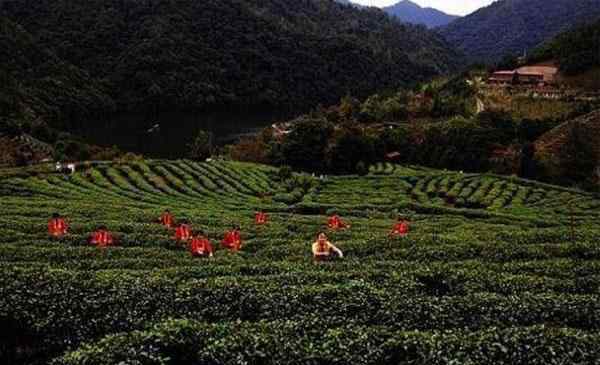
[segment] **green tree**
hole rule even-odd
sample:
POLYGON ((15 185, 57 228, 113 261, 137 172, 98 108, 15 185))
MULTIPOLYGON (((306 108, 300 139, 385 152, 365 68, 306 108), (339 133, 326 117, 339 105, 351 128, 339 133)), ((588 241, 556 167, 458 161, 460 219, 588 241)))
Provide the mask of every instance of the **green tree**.
POLYGON ((575 182, 583 182, 591 178, 597 165, 597 161, 595 156, 593 147, 589 139, 584 128, 576 122, 571 129, 568 136, 567 141, 562 147, 559 153, 559 160, 564 172, 562 175, 575 182))
POLYGON ((284 139, 281 151, 283 157, 284 163, 298 169, 316 172, 324 170, 326 153, 329 144, 329 140, 333 133, 334 129, 324 118, 317 118, 298 121, 295 125, 293 131, 284 139))
POLYGON ((330 171, 341 174, 355 173, 359 162, 366 164, 373 162, 375 155, 375 144, 373 139, 367 135, 359 128, 347 128, 339 134, 333 143, 332 147, 328 152, 327 160, 330 171))
POLYGON ((194 160, 204 160, 209 157, 212 153, 213 149, 213 134, 207 131, 200 130, 189 147, 190 147, 189 157, 194 160))
POLYGON ((346 121, 352 121, 358 119, 359 114, 361 110, 360 109, 360 102, 355 98, 349 95, 345 95, 341 100, 339 108, 339 113, 341 118, 346 121))
POLYGON ((521 153, 520 167, 519 176, 525 178, 531 179, 532 178, 536 178, 538 173, 537 169, 537 165, 535 159, 535 145, 532 143, 526 143, 523 147, 521 153))

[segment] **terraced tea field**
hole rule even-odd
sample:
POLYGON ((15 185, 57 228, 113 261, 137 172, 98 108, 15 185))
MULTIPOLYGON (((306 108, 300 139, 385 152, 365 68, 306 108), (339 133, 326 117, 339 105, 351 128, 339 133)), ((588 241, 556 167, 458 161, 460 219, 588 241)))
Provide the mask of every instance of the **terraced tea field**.
POLYGON ((218 364, 585 364, 598 362, 600 334, 600 198, 587 193, 508 177, 457 173, 383 164, 372 167, 370 175, 315 178, 306 176, 280 181, 274 168, 233 162, 150 161, 125 163, 96 163, 69 177, 44 168, 0 170, 0 329, 0 363, 13 364, 218 364), (186 250, 172 242, 173 233, 154 222, 166 207, 179 219, 188 218, 194 228, 204 229, 215 244, 232 224, 240 223, 245 244, 240 254, 218 249, 213 259, 193 259, 186 250), (351 230, 328 233, 333 243, 345 252, 344 261, 315 264, 311 260, 310 244, 334 211, 352 224, 351 230), (99 249, 86 245, 87 234, 103 223, 117 236, 118 247, 99 249), (47 219, 55 210, 68 217, 71 229, 66 238, 52 241, 46 234, 47 219), (392 240, 387 234, 399 214, 411 218, 410 236, 392 240), (272 221, 259 228, 252 223, 256 210, 268 211, 272 221))

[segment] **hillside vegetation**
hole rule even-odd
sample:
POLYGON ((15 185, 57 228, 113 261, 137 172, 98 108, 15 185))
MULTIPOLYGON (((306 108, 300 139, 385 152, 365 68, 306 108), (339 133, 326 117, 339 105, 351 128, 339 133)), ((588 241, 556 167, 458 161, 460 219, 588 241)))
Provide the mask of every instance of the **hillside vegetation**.
POLYGON ((5 364, 37 364, 58 356, 54 364, 238 364, 373 364, 409 362, 415 364, 482 363, 538 364, 559 363, 592 363, 598 356, 600 252, 598 248, 600 208, 599 196, 524 180, 381 164, 372 167, 368 176, 327 177, 324 181, 300 174, 290 177, 266 166, 229 162, 198 163, 185 160, 116 164, 96 163, 69 177, 38 168, 0 170, 1 221, 0 266, 0 361, 5 364), (215 242, 232 223, 241 223, 246 245, 238 255, 218 250, 213 260, 192 259, 186 250, 171 241, 172 232, 153 222, 166 206, 179 218, 188 218, 195 228, 203 228, 215 242), (346 259, 335 263, 313 264, 309 244, 334 210, 353 225, 350 230, 329 233, 331 240, 344 251, 346 259), (85 237, 101 223, 115 232, 120 246, 103 250, 85 245, 85 237), (61 241, 47 239, 45 222, 54 210, 67 215, 72 233, 61 241), (398 213, 413 221, 409 237, 390 240, 387 235, 398 213), (253 213, 259 208, 271 214, 271 222, 265 227, 253 226, 253 213), (573 218, 574 232, 568 227, 573 218))
POLYGON ((457 20, 442 29, 441 33, 455 46, 465 53, 472 62, 496 62, 508 54, 519 56, 528 51, 551 39, 558 34, 586 22, 591 22, 600 17, 600 0, 500 0, 463 18, 457 20))
POLYGON ((401 86, 454 70, 461 60, 441 37, 422 28, 400 24, 376 9, 361 10, 338 4, 331 0, 251 0, 166 1, 103 0, 60 2, 48 0, 0 1, 1 24, 9 29, 1 40, 12 47, 0 60, 3 80, 9 81, 0 85, 0 94, 21 109, 48 110, 42 117, 52 117, 64 125, 73 122, 83 123, 82 116, 98 108, 103 113, 127 110, 174 110, 236 107, 273 108, 310 107, 335 101, 345 94, 366 95, 377 90, 401 86), (53 88, 65 84, 58 96, 53 88))
POLYGON ((560 34, 550 41, 536 49, 533 53, 530 58, 533 62, 540 60, 554 60, 559 64, 561 72, 568 76, 572 76, 579 75, 596 68, 600 68, 600 20, 592 24, 583 26, 577 28, 560 34))
MULTIPOLYGON (((367 165, 385 161, 469 172, 492 172, 594 190, 598 188, 597 180, 588 168, 588 176, 579 175, 574 180, 569 173, 569 164, 559 171, 555 169, 547 170, 530 150, 540 136, 567 121, 583 116, 600 107, 599 100, 592 98, 545 98, 526 93, 513 92, 485 87, 477 71, 447 79, 437 79, 412 90, 400 90, 395 93, 375 94, 363 101, 348 97, 343 98, 339 104, 326 108, 319 108, 289 122, 286 127, 288 131, 282 134, 277 128, 268 127, 257 136, 246 138, 225 150, 232 159, 244 161, 265 163, 278 166, 287 165, 299 170, 319 173, 348 174, 352 173, 363 174, 367 165)), ((589 161, 600 162, 595 156, 586 154, 589 161)))
POLYGON ((20 120, 35 121, 42 117, 49 120, 66 119, 75 115, 82 117, 101 110, 108 112, 115 107, 113 102, 103 85, 81 69, 61 59, 38 40, 20 26, 5 17, 0 16, 0 47, 3 51, 0 56, 0 127, 9 122, 20 120))
POLYGON ((600 110, 576 119, 565 122, 541 136, 535 143, 537 156, 551 175, 561 176, 566 180, 590 180, 597 181, 600 177, 600 110))

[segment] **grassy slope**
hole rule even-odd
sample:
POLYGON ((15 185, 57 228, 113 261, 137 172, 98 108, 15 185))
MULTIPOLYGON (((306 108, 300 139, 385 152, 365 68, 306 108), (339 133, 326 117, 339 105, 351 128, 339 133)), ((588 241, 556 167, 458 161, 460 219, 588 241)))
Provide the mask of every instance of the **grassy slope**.
MULTIPOLYGON (((113 337, 63 358, 64 363, 110 364, 126 359, 140 359, 155 351, 165 356, 196 355, 198 341, 206 341, 214 360, 230 363, 240 362, 227 351, 232 351, 251 363, 257 363, 258 352, 220 348, 221 342, 242 336, 250 347, 277 352, 279 362, 313 356, 318 335, 360 339, 356 348, 335 344, 336 353, 321 354, 327 363, 339 356, 343 362, 372 363, 399 360, 373 343, 367 355, 359 355, 361 334, 394 338, 400 348, 408 341, 421 347, 442 340, 432 334, 443 329, 460 331, 448 341, 458 348, 430 356, 448 356, 465 361, 470 356, 492 356, 459 351, 460 346, 506 331, 516 332, 507 348, 519 348, 532 331, 541 338, 537 346, 546 346, 546 341, 572 335, 552 333, 534 326, 574 328, 576 341, 600 329, 600 310, 597 306, 600 274, 599 228, 600 198, 577 191, 521 180, 489 175, 463 174, 389 165, 374 166, 369 177, 329 177, 294 206, 259 197, 263 194, 279 194, 283 187, 271 178, 271 168, 232 162, 207 163, 150 161, 123 165, 101 164, 86 173, 65 177, 38 170, 2 170, 0 176, 2 242, 0 249, 0 322, 20 339, 18 359, 52 356, 108 334, 135 330, 173 318, 193 321, 160 326, 161 341, 145 350, 152 336, 142 333, 113 337), (190 218, 194 227, 204 228, 215 242, 232 222, 241 222, 246 245, 242 253, 235 255, 219 250, 214 261, 192 260, 186 251, 172 246, 169 232, 151 222, 167 206, 178 216, 190 218), (353 224, 350 231, 331 233, 331 238, 347 255, 345 262, 315 266, 311 261, 309 244, 334 208, 353 224), (87 233, 103 222, 119 235, 120 247, 102 251, 83 244, 87 233), (46 220, 54 210, 69 216, 72 234, 61 242, 49 241, 45 234, 46 220), (409 239, 391 240, 386 236, 397 211, 411 216, 414 225, 409 239), (266 227, 253 227, 253 212, 260 208, 271 213, 272 223, 266 227), (568 202, 573 202, 577 243, 569 242, 568 202), (298 353, 287 352, 282 343, 300 336, 298 353), (173 345, 175 333, 187 333, 186 340, 173 345), (393 337, 408 331, 415 331, 410 339, 393 337), (263 341, 255 336, 271 332, 263 341)), ((564 351, 557 358, 573 361, 572 353, 564 351)), ((509 363, 532 363, 536 361, 509 358, 509 363)), ((549 353, 535 352, 541 362, 549 353)), ((10 340, 1 341, 10 350, 10 340)), ((7 351, 1 357, 15 356, 7 351)))

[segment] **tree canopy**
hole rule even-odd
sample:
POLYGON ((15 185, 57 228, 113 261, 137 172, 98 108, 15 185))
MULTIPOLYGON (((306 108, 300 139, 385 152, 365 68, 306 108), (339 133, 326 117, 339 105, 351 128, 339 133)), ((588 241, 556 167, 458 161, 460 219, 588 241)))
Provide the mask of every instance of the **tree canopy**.
POLYGON ((44 114, 60 113, 64 120, 96 106, 103 110, 180 110, 234 107, 255 108, 294 108, 333 103, 346 94, 364 97, 378 90, 402 86, 455 70, 462 60, 441 37, 421 27, 402 24, 378 10, 347 7, 330 0, 179 0, 86 0, 64 1, 44 0, 21 0, 17 1, 0 1, 2 24, 13 28, 2 41, 13 44, 12 51, 0 58, 0 68, 5 79, 19 80, 21 91, 9 83, 2 83, 0 90, 5 99, 16 98, 20 100, 47 95, 39 104, 50 110, 44 114), (62 95, 55 101, 56 89, 62 89, 62 95))

